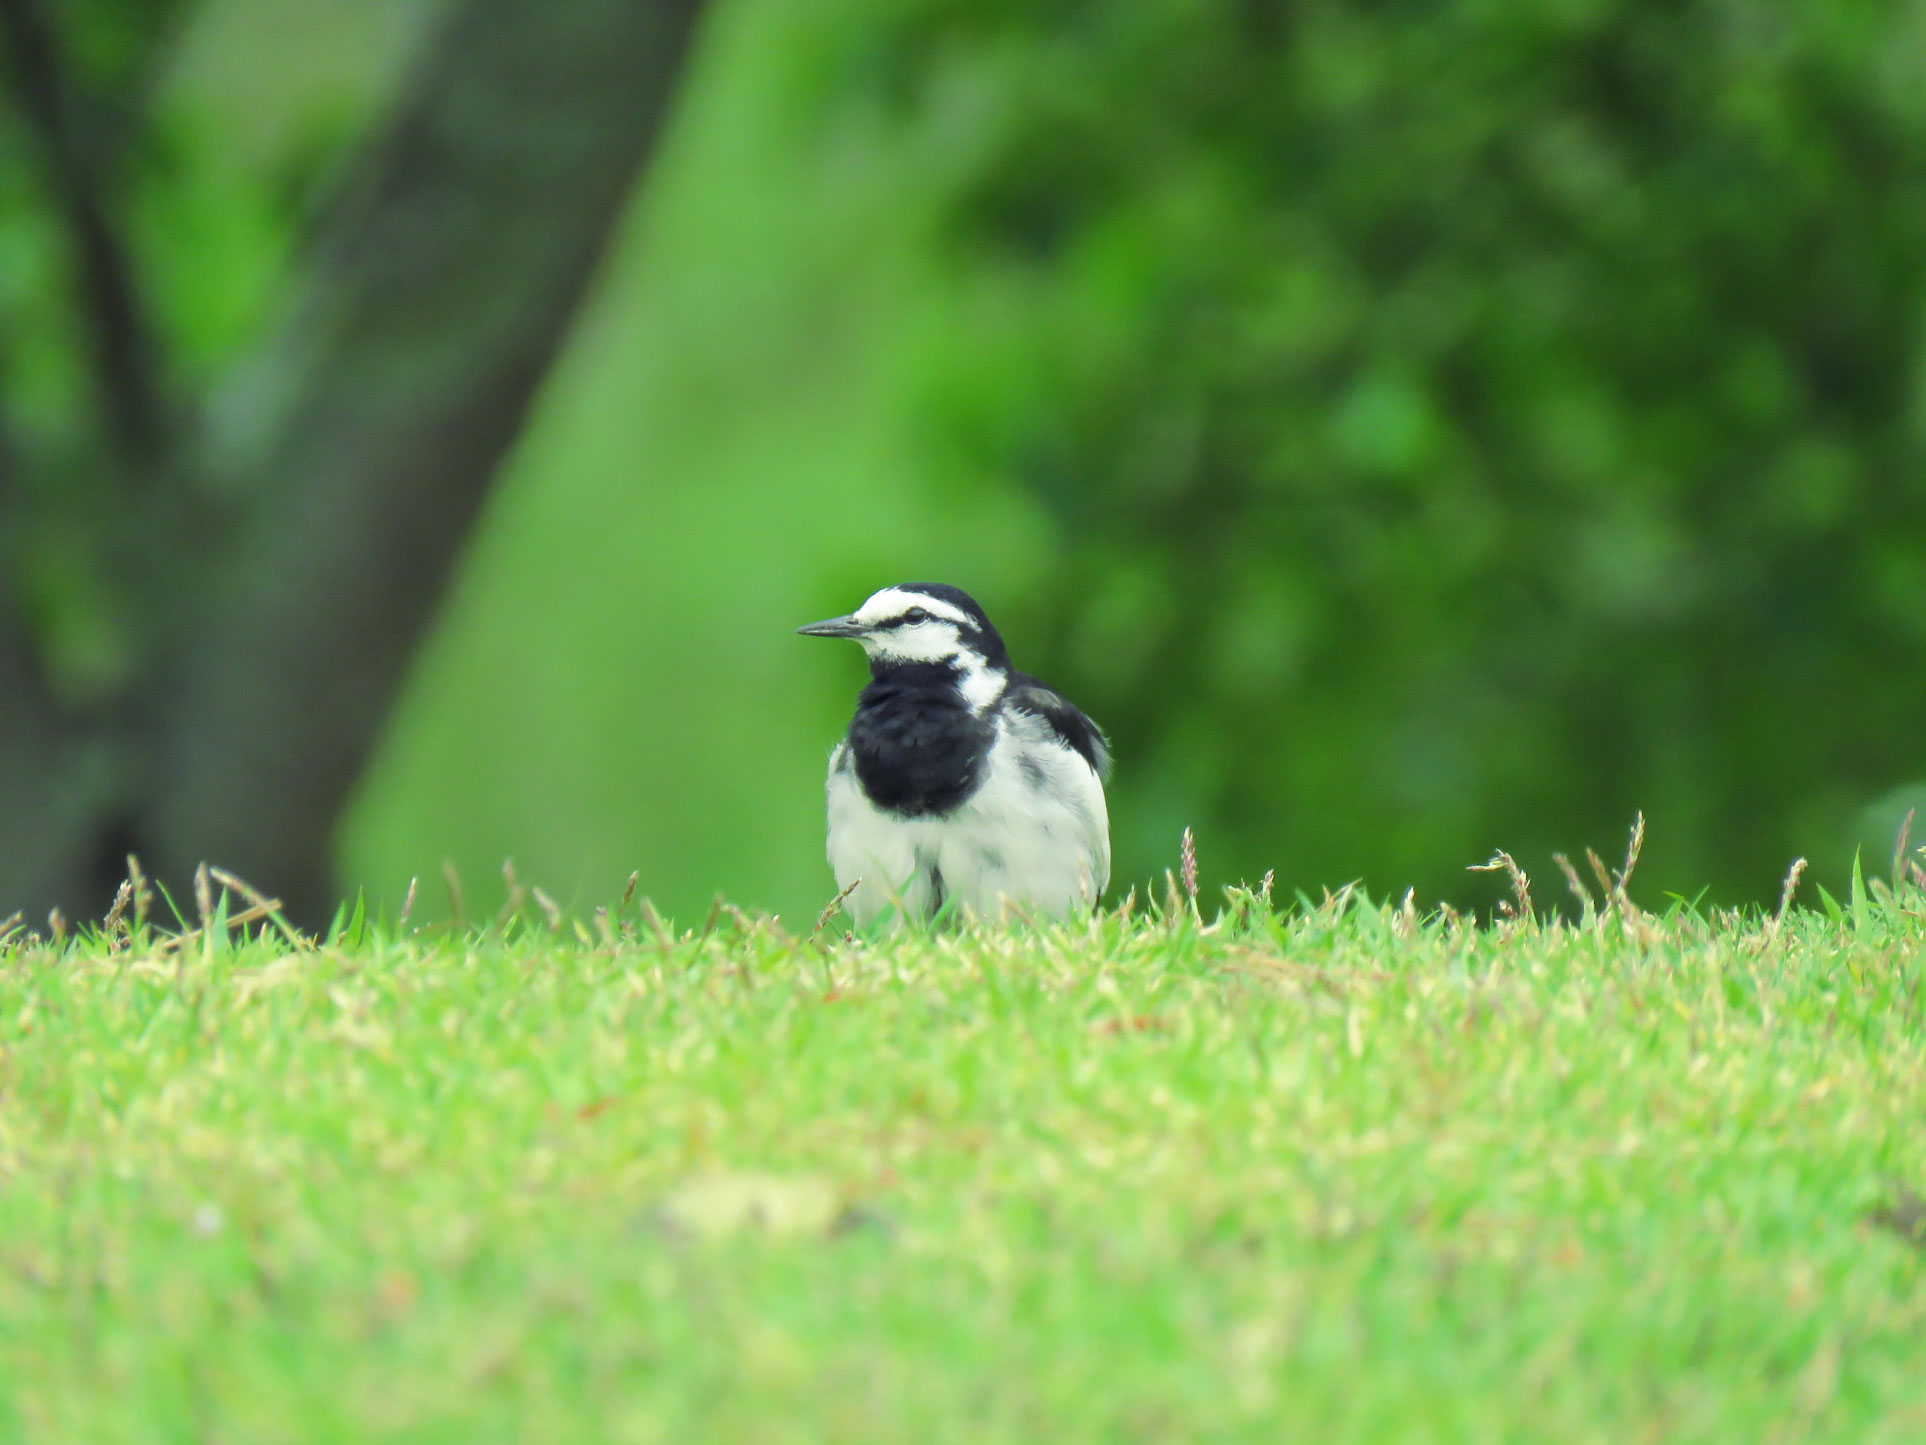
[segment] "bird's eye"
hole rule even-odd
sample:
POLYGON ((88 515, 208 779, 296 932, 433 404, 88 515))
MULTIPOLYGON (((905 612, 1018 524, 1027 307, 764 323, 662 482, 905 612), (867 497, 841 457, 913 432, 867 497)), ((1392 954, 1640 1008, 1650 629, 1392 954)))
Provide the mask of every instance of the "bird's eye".
POLYGON ((913 624, 921 623, 930 620, 930 614, 919 606, 908 610, 904 615, 904 621, 913 624))

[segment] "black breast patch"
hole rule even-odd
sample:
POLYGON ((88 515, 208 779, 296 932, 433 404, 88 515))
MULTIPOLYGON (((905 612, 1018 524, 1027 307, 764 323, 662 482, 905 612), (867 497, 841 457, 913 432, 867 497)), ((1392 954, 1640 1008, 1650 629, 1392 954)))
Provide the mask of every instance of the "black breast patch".
POLYGON ((941 664, 898 666, 872 681, 862 694, 848 734, 849 749, 863 790, 875 806, 901 817, 939 816, 955 810, 981 786, 995 732, 992 720, 974 714, 956 692, 953 669, 941 664))

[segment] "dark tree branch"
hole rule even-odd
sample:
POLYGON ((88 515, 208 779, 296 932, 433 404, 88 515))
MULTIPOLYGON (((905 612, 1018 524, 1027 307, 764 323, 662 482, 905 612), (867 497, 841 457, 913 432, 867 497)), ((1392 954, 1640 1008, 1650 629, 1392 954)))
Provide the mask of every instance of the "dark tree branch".
MULTIPOLYGON (((25 462, 4 408, 0 406, 0 897, 7 896, 10 871, 25 871, 20 849, 32 836, 43 781, 53 773, 52 761, 59 749, 59 722, 50 692, 16 610, 14 553, 21 506, 12 489, 25 462)), ((0 394, 4 393, 7 371, 4 352, 0 350, 0 394)))
POLYGON ((31 652, 12 615, 12 596, 0 589, 0 745, 1 756, 23 736, 50 734, 52 711, 31 652))
POLYGON ((358 170, 318 247, 307 297, 289 331, 245 370, 222 415, 232 419, 219 456, 239 473, 234 494, 264 499, 243 535, 234 573, 167 692, 153 797, 140 822, 164 875, 181 879, 203 858, 225 863, 316 920, 331 906, 330 852, 335 822, 365 762, 491 478, 519 430, 667 114, 701 0, 458 0, 394 124, 358 170))
POLYGON ((69 759, 67 742, 31 652, 12 615, 12 598, 0 590, 0 897, 10 900, 0 916, 22 907, 30 910, 30 920, 37 923, 73 877, 86 873, 93 839, 85 817, 89 802, 63 786, 69 759))
MULTIPOLYGON (((0 335, 0 567, 7 561, 7 546, 17 519, 11 509, 17 502, 15 492, 26 461, 5 401, 11 368, 5 337, 0 335)), ((0 586, 0 620, 5 618, 8 598, 4 588, 0 586)))
POLYGON ((166 441, 166 420, 155 336, 147 320, 128 255, 109 217, 108 188, 83 138, 76 95, 62 62, 55 34, 38 0, 0 0, 0 34, 4 34, 19 108, 31 128, 49 189, 67 227, 75 258, 80 302, 90 339, 93 374, 106 430, 130 478, 146 478, 161 458, 166 441))

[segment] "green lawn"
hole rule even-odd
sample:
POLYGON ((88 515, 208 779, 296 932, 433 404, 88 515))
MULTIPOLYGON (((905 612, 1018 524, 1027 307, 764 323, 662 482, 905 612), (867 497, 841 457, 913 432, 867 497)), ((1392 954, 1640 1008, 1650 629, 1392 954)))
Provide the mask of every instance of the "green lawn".
POLYGON ((1921 1026, 1926 900, 1873 887, 1842 906, 1747 921, 1614 910, 1586 925, 1469 924, 1344 898, 1198 924, 1183 907, 1109 915, 1078 929, 813 945, 772 923, 720 910, 708 929, 549 927, 542 915, 462 937, 345 927, 318 949, 265 940, 0 945, 0 1439, 41 1442, 1214 1440, 1623 1442, 1926 1439, 1926 1069, 1921 1026))

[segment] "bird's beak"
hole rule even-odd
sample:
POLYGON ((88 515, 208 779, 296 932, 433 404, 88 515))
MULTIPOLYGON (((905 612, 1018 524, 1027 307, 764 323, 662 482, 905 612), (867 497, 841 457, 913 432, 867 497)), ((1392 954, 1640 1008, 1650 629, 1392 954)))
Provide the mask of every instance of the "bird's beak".
POLYGON ((809 624, 796 629, 800 635, 839 638, 861 638, 869 630, 852 616, 843 616, 809 624))

